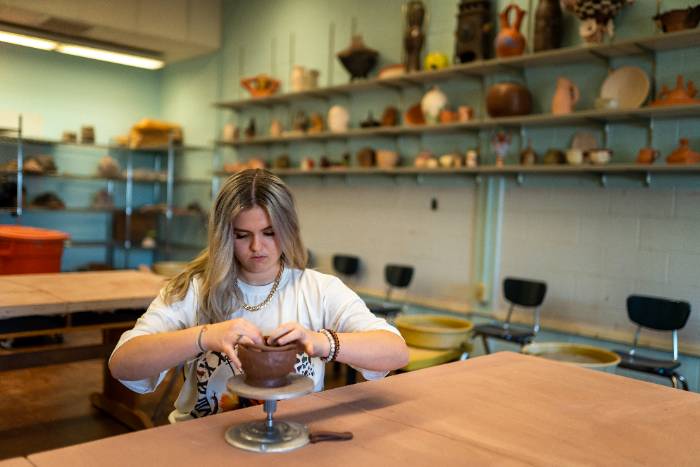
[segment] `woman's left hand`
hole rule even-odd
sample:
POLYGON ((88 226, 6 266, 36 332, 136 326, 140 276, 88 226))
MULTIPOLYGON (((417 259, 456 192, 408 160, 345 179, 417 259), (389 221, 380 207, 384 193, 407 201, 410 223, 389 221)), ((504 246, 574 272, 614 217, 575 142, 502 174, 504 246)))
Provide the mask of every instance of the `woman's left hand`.
POLYGON ((284 345, 295 342, 311 357, 323 357, 327 356, 330 350, 330 346, 328 340, 322 333, 309 330, 305 328, 297 322, 289 322, 281 325, 271 332, 267 340, 268 345, 276 344, 279 345, 284 345))

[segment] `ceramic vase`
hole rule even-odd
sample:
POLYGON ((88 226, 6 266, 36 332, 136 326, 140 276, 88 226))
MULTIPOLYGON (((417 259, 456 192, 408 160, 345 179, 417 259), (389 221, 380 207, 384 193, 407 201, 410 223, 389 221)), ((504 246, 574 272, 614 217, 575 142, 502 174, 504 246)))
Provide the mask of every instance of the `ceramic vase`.
POLYGON ((349 112, 345 107, 338 105, 334 105, 329 109, 328 116, 328 127, 330 131, 335 133, 344 132, 348 131, 349 116, 349 112))
POLYGON ((521 55, 524 51, 526 42, 525 36, 520 31, 521 24, 526 12, 520 8, 517 4, 510 4, 500 13, 499 18, 500 31, 496 39, 495 48, 497 57, 504 57, 521 55), (515 11, 515 18, 512 24, 510 22, 510 15, 511 11, 515 11))
POLYGON ((434 86, 425 94, 421 100, 421 109, 425 118, 428 123, 433 124, 437 123, 439 118, 440 112, 447 106, 447 96, 436 86, 434 86))
POLYGON ((563 34, 563 14, 559 0, 540 0, 535 13, 534 39, 533 48, 535 52, 540 51, 559 48, 561 45, 563 34))

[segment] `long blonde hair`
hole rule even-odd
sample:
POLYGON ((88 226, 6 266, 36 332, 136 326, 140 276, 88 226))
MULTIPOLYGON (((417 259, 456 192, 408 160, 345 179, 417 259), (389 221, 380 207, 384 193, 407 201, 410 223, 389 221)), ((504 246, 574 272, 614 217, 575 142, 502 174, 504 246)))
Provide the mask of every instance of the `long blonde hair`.
POLYGON ((211 323, 225 321, 234 307, 237 308, 240 301, 236 285, 239 273, 234 254, 234 235, 233 224, 235 219, 241 212, 257 206, 265 210, 269 216, 276 240, 282 253, 282 261, 286 267, 305 269, 307 262, 307 252, 301 239, 298 218, 291 192, 280 178, 268 171, 261 169, 250 169, 239 172, 225 180, 211 208, 208 227, 208 245, 180 274, 170 280, 165 289, 164 298, 168 304, 184 299, 192 281, 198 276, 200 281, 197 316, 198 323, 211 323))

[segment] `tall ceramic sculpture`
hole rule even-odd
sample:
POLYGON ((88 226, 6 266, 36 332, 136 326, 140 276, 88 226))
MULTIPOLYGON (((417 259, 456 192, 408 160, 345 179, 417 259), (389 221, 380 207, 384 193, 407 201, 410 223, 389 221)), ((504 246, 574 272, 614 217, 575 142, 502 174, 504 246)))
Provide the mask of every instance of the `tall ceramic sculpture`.
POLYGON ((563 33, 563 15, 559 0, 540 0, 535 13, 534 42, 534 52, 559 48, 561 45, 563 33))
POLYGON ((486 58, 488 53, 488 47, 490 43, 489 37, 493 26, 490 21, 490 0, 461 0, 459 6, 459 11, 457 15, 457 27, 455 33, 455 63, 463 63, 486 58))
POLYGON ((404 7, 406 22, 406 28, 404 32, 404 63, 406 71, 410 72, 420 70, 420 56, 424 41, 425 35, 423 29, 423 24, 425 17, 425 8, 423 2, 419 0, 410 0, 404 7))

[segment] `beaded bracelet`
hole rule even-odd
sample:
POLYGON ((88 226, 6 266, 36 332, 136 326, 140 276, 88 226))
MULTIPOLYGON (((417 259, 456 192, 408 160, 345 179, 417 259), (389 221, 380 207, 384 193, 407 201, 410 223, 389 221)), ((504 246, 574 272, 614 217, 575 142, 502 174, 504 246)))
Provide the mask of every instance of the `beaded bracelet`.
POLYGON ((333 338, 331 333, 326 329, 322 329, 318 332, 320 332, 328 339, 329 343, 329 352, 327 357, 321 357, 321 361, 325 362, 332 361, 331 359, 335 357, 335 341, 333 338))
POLYGON ((336 332, 330 329, 325 329, 326 332, 330 334, 334 342, 333 351, 332 355, 330 354, 329 353, 328 361, 335 361, 340 352, 340 343, 339 338, 336 332))

